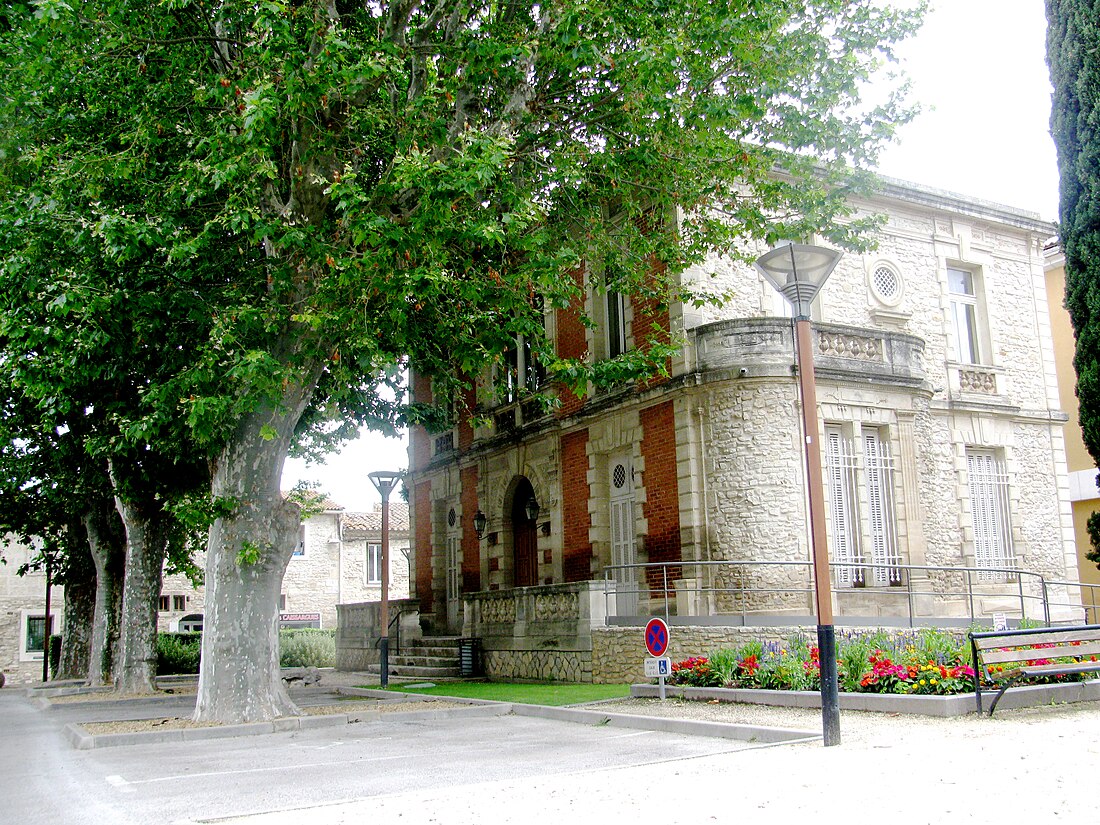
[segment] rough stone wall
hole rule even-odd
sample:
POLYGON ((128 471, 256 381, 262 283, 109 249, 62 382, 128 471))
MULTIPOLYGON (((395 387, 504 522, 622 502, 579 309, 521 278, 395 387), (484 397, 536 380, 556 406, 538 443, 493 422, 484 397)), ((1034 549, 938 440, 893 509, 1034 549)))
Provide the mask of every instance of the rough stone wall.
MULTIPOLYGON (((45 573, 33 572, 25 576, 18 576, 16 571, 34 555, 30 549, 18 543, 13 535, 0 536, 0 553, 7 562, 0 566, 0 669, 9 685, 40 682, 42 674, 42 657, 40 653, 26 653, 21 649, 26 615, 43 616, 45 606, 45 573)), ((56 585, 51 588, 51 612, 53 632, 60 633, 64 623, 64 588, 56 585)))
POLYGON ((305 551, 303 555, 292 557, 288 563, 283 579, 281 592, 285 597, 285 611, 293 613, 306 612, 321 612, 321 627, 330 628, 336 627, 336 607, 340 594, 339 570, 341 545, 336 514, 322 513, 308 520, 305 526, 305 551))
POLYGON ((510 650, 483 651, 482 661, 486 676, 490 678, 539 681, 550 681, 584 683, 592 683, 592 654, 586 651, 510 650))
MULTIPOLYGON (((1038 426, 1019 423, 1014 427, 1013 438, 1014 444, 1013 461, 1016 466, 1014 481, 1018 491, 1013 518, 1013 527, 1017 558, 1019 566, 1056 580, 1067 578, 1066 563, 1061 540, 1060 503, 1058 499, 1057 479, 1050 461, 1053 431, 1049 426, 1038 426)), ((1075 580, 1076 575, 1069 575, 1068 579, 1075 580)))
MULTIPOLYGON (((162 580, 161 595, 169 597, 169 610, 158 610, 157 625, 158 632, 178 632, 180 620, 188 615, 205 613, 205 587, 195 587, 187 576, 176 573, 164 575, 162 580), (177 596, 182 596, 185 601, 185 610, 175 610, 177 596)), ((200 551, 193 560, 200 570, 205 570, 205 551, 200 551)))
MULTIPOLYGON (((366 580, 367 572, 366 556, 368 544, 379 544, 380 540, 368 539, 345 540, 343 548, 342 577, 338 603, 348 603, 374 601, 381 599, 381 584, 368 584, 366 580)), ((410 594, 410 544, 407 538, 391 538, 388 544, 389 556, 389 598, 395 600, 408 598, 410 594)))

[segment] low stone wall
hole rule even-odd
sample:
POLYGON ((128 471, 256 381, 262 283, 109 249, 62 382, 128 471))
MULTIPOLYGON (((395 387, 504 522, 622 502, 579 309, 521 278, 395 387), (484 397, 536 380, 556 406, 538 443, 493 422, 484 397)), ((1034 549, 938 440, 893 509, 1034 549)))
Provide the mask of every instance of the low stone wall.
MULTIPOLYGON (((379 664, 380 616, 381 602, 364 602, 337 605, 336 658, 336 670, 362 671, 379 664)), ((391 655, 397 650, 395 642, 405 642, 421 636, 419 621, 419 602, 415 599, 390 600, 391 618, 399 614, 397 639, 391 639, 391 655)))
POLYGON ((464 596, 464 620, 463 635, 480 639, 485 672, 490 678, 593 682, 592 653, 594 632, 605 623, 608 605, 606 594, 607 584, 603 582, 581 582, 475 593, 464 596))

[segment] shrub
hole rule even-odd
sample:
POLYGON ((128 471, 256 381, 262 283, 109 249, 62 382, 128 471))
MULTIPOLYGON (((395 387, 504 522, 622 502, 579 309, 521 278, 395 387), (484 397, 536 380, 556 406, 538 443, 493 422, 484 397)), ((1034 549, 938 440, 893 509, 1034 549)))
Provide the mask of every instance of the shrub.
POLYGON ((197 674, 199 669, 202 633, 159 633, 156 640, 157 656, 157 675, 186 674, 197 674))
POLYGON ((335 632, 331 630, 306 629, 280 631, 280 666, 285 667, 335 667, 336 650, 335 645, 335 632))

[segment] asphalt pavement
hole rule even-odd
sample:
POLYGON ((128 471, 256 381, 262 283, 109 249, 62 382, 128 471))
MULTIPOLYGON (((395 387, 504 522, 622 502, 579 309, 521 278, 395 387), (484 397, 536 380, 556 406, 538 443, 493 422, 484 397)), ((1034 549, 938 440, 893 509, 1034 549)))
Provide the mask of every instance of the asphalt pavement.
MULTIPOLYGON (((1097 703, 1010 711, 991 718, 921 719, 851 712, 842 715, 843 745, 825 749, 819 740, 777 745, 605 724, 597 714, 576 721, 484 713, 411 716, 254 736, 75 750, 65 735, 66 724, 89 714, 76 703, 41 709, 20 690, 0 689, 0 821, 6 824, 189 825, 216 823, 236 825, 348 825, 369 822, 426 823, 539 823, 578 819, 607 823, 670 822, 804 821, 808 817, 925 823, 995 819, 999 822, 1095 821, 1097 804, 1089 791, 1100 767, 1100 707, 1097 703)), ((173 697, 172 707, 186 710, 188 698, 173 697)), ((135 706, 118 704, 118 715, 133 715, 135 706)), ((818 717, 811 711, 795 719, 811 725, 818 717)))

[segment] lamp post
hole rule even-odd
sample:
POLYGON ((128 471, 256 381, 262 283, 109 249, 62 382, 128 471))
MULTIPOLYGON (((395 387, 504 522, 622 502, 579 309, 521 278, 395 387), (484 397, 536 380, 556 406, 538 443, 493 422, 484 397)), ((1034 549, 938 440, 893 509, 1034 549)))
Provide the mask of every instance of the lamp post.
POLYGON ((401 480, 401 473, 392 471, 375 471, 367 475, 380 494, 382 502, 381 545, 381 594, 380 617, 381 632, 380 643, 380 683, 383 688, 388 687, 389 619, 389 560, 388 543, 389 521, 389 495, 401 480))
POLYGON ((822 473, 810 315, 811 303, 840 259, 841 252, 821 247, 794 243, 773 249, 755 261, 755 267, 792 306, 795 319, 797 362, 802 412, 815 586, 824 745, 840 745, 840 723, 835 634, 825 517, 822 473))

